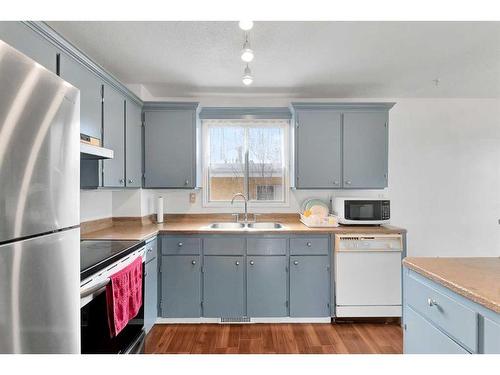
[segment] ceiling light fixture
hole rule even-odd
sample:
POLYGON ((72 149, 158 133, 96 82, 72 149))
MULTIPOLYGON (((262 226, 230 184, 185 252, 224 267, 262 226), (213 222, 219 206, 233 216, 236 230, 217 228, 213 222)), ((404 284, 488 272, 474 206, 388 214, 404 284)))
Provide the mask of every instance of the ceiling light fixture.
POLYGON ((243 84, 247 86, 252 84, 253 82, 253 76, 248 64, 247 64, 245 69, 244 72, 242 79, 243 84))
POLYGON ((254 58, 254 53, 252 49, 248 40, 248 35, 245 36, 245 40, 241 53, 241 59, 245 62, 251 62, 254 58))
POLYGON ((239 21, 239 26, 242 30, 247 31, 251 30, 253 27, 253 21, 239 21))

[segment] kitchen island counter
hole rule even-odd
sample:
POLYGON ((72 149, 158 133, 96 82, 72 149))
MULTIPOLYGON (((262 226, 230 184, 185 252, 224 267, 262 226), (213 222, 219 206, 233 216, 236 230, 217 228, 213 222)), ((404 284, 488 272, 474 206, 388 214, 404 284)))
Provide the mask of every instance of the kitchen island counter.
POLYGON ((463 258, 433 257, 408 257, 403 260, 404 266, 444 286, 468 299, 496 312, 500 314, 500 257, 467 257, 463 258))

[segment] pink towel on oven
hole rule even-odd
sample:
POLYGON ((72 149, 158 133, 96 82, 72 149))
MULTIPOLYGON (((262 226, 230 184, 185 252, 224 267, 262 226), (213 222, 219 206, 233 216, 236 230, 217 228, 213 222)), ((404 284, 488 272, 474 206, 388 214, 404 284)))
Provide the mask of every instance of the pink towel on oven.
POLYGON ((129 265, 116 273, 110 277, 110 282, 106 288, 106 293, 108 316, 108 320, 111 337, 117 336, 128 323, 132 319, 138 314, 142 304, 142 258, 138 257, 129 265))

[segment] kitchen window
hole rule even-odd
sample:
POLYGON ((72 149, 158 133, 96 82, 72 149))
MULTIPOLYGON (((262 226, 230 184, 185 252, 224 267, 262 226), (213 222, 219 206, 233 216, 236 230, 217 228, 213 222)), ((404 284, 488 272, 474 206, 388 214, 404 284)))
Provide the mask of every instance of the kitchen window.
POLYGON ((235 193, 242 193, 249 198, 249 204, 255 207, 264 206, 287 206, 289 185, 288 172, 288 145, 289 121, 285 120, 204 120, 202 125, 203 143, 203 175, 204 205, 209 206, 228 207, 235 193))
POLYGON ((275 189, 274 185, 261 185, 257 186, 257 200, 261 201, 262 200, 275 200, 276 198, 275 193, 275 189))

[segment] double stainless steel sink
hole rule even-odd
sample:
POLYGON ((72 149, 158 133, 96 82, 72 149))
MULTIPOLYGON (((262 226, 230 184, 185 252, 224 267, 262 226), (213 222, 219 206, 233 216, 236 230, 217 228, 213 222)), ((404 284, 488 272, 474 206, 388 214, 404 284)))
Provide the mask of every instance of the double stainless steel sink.
POLYGON ((213 223, 208 226, 209 229, 220 230, 244 230, 248 229, 261 230, 274 230, 283 229, 284 227, 282 224, 274 222, 254 222, 250 223, 228 222, 220 222, 216 223, 213 223))

